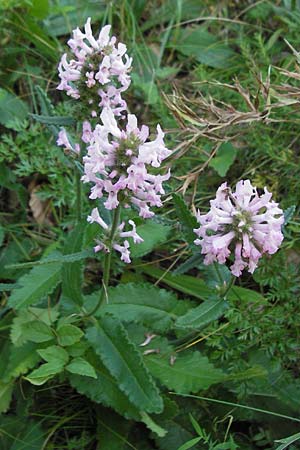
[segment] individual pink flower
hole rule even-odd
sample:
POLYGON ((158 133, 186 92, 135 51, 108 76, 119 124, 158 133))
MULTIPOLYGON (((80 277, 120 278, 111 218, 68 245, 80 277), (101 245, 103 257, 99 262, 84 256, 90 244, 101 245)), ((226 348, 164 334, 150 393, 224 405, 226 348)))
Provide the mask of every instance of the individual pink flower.
POLYGON ((163 160, 170 155, 171 151, 166 148, 163 140, 164 134, 158 124, 157 129, 157 137, 152 141, 146 141, 149 134, 148 127, 144 126, 138 129, 137 118, 129 113, 126 129, 120 130, 112 109, 104 108, 101 114, 102 125, 97 125, 91 136, 87 154, 83 159, 85 173, 81 180, 93 183, 90 199, 105 198, 104 206, 110 210, 115 209, 121 201, 125 207, 131 203, 139 209, 139 215, 144 218, 148 218, 154 215, 150 207, 162 207, 161 194, 165 193, 162 183, 170 178, 170 171, 163 175, 149 173, 150 166, 158 168, 163 160))
POLYGON ((127 263, 131 263, 130 257, 129 242, 126 238, 132 238, 134 243, 140 244, 144 240, 138 235, 134 221, 130 220, 127 222, 131 225, 132 229, 124 232, 125 222, 122 222, 117 228, 113 241, 112 246, 110 241, 111 237, 111 229, 104 221, 100 216, 98 209, 94 208, 91 213, 87 219, 89 223, 98 223, 103 230, 103 236, 101 241, 96 240, 97 245, 94 248, 95 253, 99 251, 109 252, 111 247, 117 251, 121 254, 121 260, 127 263), (122 242, 119 241, 124 239, 124 241, 122 242))
POLYGON ((242 180, 237 183, 235 193, 224 182, 217 191, 215 199, 210 202, 211 208, 207 214, 201 215, 199 211, 197 217, 200 227, 194 230, 199 238, 194 241, 196 245, 201 245, 202 249, 201 253, 205 255, 204 264, 210 264, 215 261, 223 264, 233 252, 234 262, 230 268, 234 276, 240 276, 243 270, 247 269, 252 274, 256 268, 259 260, 264 253, 272 254, 277 251, 283 239, 281 227, 284 221, 283 212, 274 201, 271 201, 272 194, 265 188, 264 194, 259 195, 256 188, 252 186, 249 180, 242 180))
POLYGON ((63 90, 70 96, 75 99, 81 99, 89 107, 91 116, 96 117, 98 108, 109 107, 113 110, 115 115, 120 115, 126 108, 126 102, 121 98, 121 93, 128 89, 131 81, 129 73, 131 69, 132 58, 128 57, 126 46, 122 43, 117 44, 116 37, 110 37, 110 30, 111 26, 107 25, 102 28, 97 39, 94 38, 91 28, 91 20, 89 17, 84 27, 84 33, 78 27, 73 32, 73 38, 67 41, 73 55, 69 61, 67 54, 63 55, 58 67, 60 83, 57 89, 63 90))
POLYGON ((58 136, 58 138, 56 142, 58 146, 60 146, 64 147, 65 150, 75 152, 73 153, 79 154, 80 152, 80 145, 77 143, 76 142, 73 146, 70 142, 69 138, 65 129, 63 128, 59 131, 58 136))

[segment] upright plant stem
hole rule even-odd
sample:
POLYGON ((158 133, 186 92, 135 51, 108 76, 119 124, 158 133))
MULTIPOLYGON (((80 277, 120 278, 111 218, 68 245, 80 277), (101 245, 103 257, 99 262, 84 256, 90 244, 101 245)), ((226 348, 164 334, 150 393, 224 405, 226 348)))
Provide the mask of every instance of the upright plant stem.
POLYGON ((81 183, 82 185, 81 177, 81 173, 80 175, 79 170, 76 174, 76 205, 77 209, 76 214, 77 218, 77 222, 80 222, 82 214, 82 188, 81 183))
POLYGON ((116 231, 119 224, 120 218, 121 207, 119 204, 118 207, 114 210, 112 223, 109 243, 108 248, 109 251, 105 254, 104 263, 104 267, 102 283, 102 289, 101 291, 99 304, 97 308, 101 306, 104 301, 107 294, 107 290, 109 282, 110 274, 111 259, 112 251, 112 247, 116 231))

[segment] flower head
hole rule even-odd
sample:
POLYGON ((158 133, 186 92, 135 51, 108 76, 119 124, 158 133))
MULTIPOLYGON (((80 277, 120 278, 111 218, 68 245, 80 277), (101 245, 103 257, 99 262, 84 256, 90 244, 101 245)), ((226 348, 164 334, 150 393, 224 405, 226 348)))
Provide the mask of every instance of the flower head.
POLYGON ((209 264, 215 261, 223 264, 233 251, 234 257, 234 262, 231 266, 231 272, 238 277, 246 267, 250 273, 254 271, 261 256, 266 253, 272 254, 277 251, 283 239, 281 227, 284 221, 283 212, 274 201, 271 201, 272 194, 265 188, 264 193, 260 197, 256 188, 252 186, 249 180, 242 180, 237 183, 235 193, 224 182, 217 191, 215 199, 210 202, 211 208, 207 214, 197 216, 200 227, 194 230, 199 238, 194 241, 196 245, 201 245, 202 252, 205 256, 204 263, 209 264))
POLYGON ((132 238, 134 243, 140 243, 144 240, 138 235, 134 221, 130 220, 127 222, 131 225, 132 229, 128 231, 124 231, 125 226, 125 222, 123 222, 119 225, 113 238, 113 243, 110 242, 111 238, 111 229, 104 221, 100 216, 98 209, 94 208, 91 213, 91 215, 87 217, 88 222, 93 223, 98 223, 103 230, 103 236, 101 241, 97 240, 97 244, 94 248, 95 253, 99 251, 109 252, 111 247, 117 251, 121 254, 121 260, 127 263, 131 263, 130 257, 129 242, 126 238, 132 238), (122 238, 125 241, 121 242, 122 238))
POLYGON ((146 218, 155 215, 149 208, 154 206, 161 207, 161 195, 165 193, 162 185, 163 181, 168 180, 170 176, 169 172, 163 175, 155 175, 148 172, 148 166, 159 167, 164 158, 170 155, 171 151, 166 148, 163 141, 164 134, 158 124, 157 129, 157 137, 152 141, 146 142, 149 134, 148 127, 144 126, 139 129, 135 115, 129 114, 126 129, 120 131, 112 109, 105 108, 101 114, 102 125, 97 125, 91 136, 90 144, 88 148, 88 154, 83 158, 85 175, 81 178, 85 182, 92 182, 93 186, 91 190, 90 198, 94 199, 106 196, 104 205, 108 209, 115 209, 121 200, 126 207, 131 203, 138 207, 140 216, 146 218))
POLYGON ((116 37, 110 37, 110 25, 104 26, 100 31, 98 39, 94 38, 91 28, 91 19, 88 18, 83 32, 78 28, 73 31, 73 38, 67 41, 73 55, 69 61, 66 52, 62 57, 58 67, 60 77, 61 81, 57 89, 63 90, 70 96, 75 99, 80 99, 86 103, 91 111, 92 118, 96 116, 98 108, 109 107, 118 115, 126 109, 126 102, 121 98, 121 93, 129 87, 131 80, 129 74, 131 67, 132 59, 126 54, 127 48, 122 42, 117 44, 116 37))

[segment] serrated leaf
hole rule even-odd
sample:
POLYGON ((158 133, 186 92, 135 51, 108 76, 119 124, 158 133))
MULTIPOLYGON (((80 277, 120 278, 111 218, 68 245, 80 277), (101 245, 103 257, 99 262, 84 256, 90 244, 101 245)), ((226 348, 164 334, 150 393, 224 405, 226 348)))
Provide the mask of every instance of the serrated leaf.
POLYGON ((18 281, 18 283, 21 287, 13 290, 8 302, 8 304, 11 308, 20 309, 38 302, 39 300, 52 292, 60 281, 61 277, 61 263, 53 263, 46 266, 35 267, 27 274, 21 277, 18 281))
POLYGON ((71 117, 55 116, 51 116, 41 115, 30 113, 29 115, 34 119, 39 122, 48 125, 67 126, 71 126, 75 124, 76 123, 75 119, 71 117))
POLYGON ((83 335, 83 333, 80 328, 70 324, 66 324, 59 327, 58 328, 56 332, 58 338, 59 344, 63 346, 67 346, 72 345, 79 341, 83 335))
POLYGON ((111 316, 105 316, 100 318, 97 325, 88 329, 86 335, 87 339, 93 347, 96 353, 100 356, 101 360, 118 382, 120 389, 127 395, 131 402, 143 411, 160 413, 163 408, 163 403, 158 390, 153 380, 145 366, 141 357, 135 346, 129 339, 125 329, 121 323, 115 318, 111 316))
POLYGON ((137 232, 144 240, 144 242, 137 244, 132 244, 130 249, 132 258, 134 258, 143 256, 151 252, 154 248, 160 244, 165 243, 168 237, 172 227, 151 221, 148 221, 146 223, 137 227, 137 232))
POLYGON ((177 194, 172 195, 175 208, 179 222, 182 228, 183 234, 185 238, 188 243, 192 244, 196 238, 196 236, 193 230, 194 228, 198 228, 198 223, 196 218, 191 212, 186 204, 184 200, 181 196, 177 194))
POLYGON ((30 373, 25 379, 31 383, 35 385, 42 385, 54 376, 59 373, 63 371, 65 365, 69 359, 68 353, 62 348, 57 346, 51 346, 44 349, 37 350, 37 352, 47 363, 43 364, 37 369, 30 373))
POLYGON ((85 259, 89 257, 93 257, 94 255, 93 250, 87 249, 80 252, 77 252, 65 255, 60 254, 60 252, 55 252, 55 256, 51 255, 46 258, 41 260, 22 263, 16 264, 11 264, 5 265, 5 269, 23 269, 38 266, 43 266, 54 263, 60 263, 64 264, 67 263, 71 263, 85 259))
POLYGON ((13 382, 10 382, 6 383, 0 380, 0 413, 5 413, 9 408, 12 396, 13 389, 14 385, 13 382))
POLYGON ((37 343, 41 343, 46 342, 54 338, 54 334, 50 327, 42 321, 35 320, 32 322, 23 324, 22 326, 22 330, 23 334, 22 338, 28 341, 31 341, 37 343))
POLYGON ((68 354, 73 357, 76 357, 83 356, 86 352, 89 347, 89 344, 84 340, 82 340, 72 345, 68 346, 68 354))
POLYGON ((61 364, 62 366, 66 364, 68 362, 69 358, 67 351, 60 347, 55 345, 46 348, 37 350, 38 354, 46 361, 50 363, 53 362, 61 364))
POLYGON ((138 409, 131 403, 126 395, 119 389, 118 384, 114 377, 113 377, 102 363, 99 357, 90 352, 87 359, 93 366, 96 372, 97 379, 89 378, 74 374, 69 374, 69 379, 72 386, 81 394, 86 396, 95 402, 111 407, 117 412, 127 418, 138 420, 140 416, 138 409))
POLYGON ((26 310, 21 310, 18 316, 13 319, 13 322, 11 327, 10 336, 12 342, 15 346, 19 346, 27 342, 29 334, 25 335, 23 327, 28 323, 36 320, 41 321, 47 325, 50 325, 57 320, 58 314, 57 310, 53 308, 51 309, 47 308, 47 309, 31 307, 26 310))
POLYGON ((139 284, 129 283, 124 285, 120 285, 114 288, 110 288, 108 294, 109 300, 109 304, 103 306, 100 311, 100 314, 111 313, 120 320, 126 322, 137 321, 149 327, 153 330, 163 332, 170 328, 174 321, 177 317, 176 310, 180 305, 174 294, 165 290, 157 288, 150 284, 139 284))
POLYGON ((144 358, 146 365, 154 377, 158 378, 167 388, 182 393, 192 393, 208 389, 211 385, 224 380, 224 375, 222 371, 211 364, 206 356, 202 356, 199 352, 195 352, 182 356, 178 356, 173 365, 170 365, 169 358, 159 355, 148 355, 144 358))
MULTIPOLYGON (((80 260, 75 262, 65 263, 63 264, 62 273, 62 296, 71 299, 75 303, 81 305, 83 304, 82 290, 83 278, 83 265, 80 260)), ((73 229, 65 243, 64 250, 65 255, 76 252, 81 252, 84 240, 84 231, 86 227, 86 221, 80 223, 73 229)))
POLYGON ((94 378, 98 378, 97 377, 95 370, 91 364, 87 361, 80 357, 76 357, 78 358, 74 358, 66 367, 66 370, 72 373, 94 378))
POLYGON ((180 328, 197 329, 197 330, 202 329, 213 321, 214 321, 220 318, 228 308, 228 303, 224 299, 220 298, 215 298, 208 300, 204 301, 201 305, 191 309, 184 315, 178 318, 175 324, 176 327, 180 328))
POLYGON ((3 377, 3 380, 8 381, 26 373, 35 366, 40 359, 39 355, 36 352, 36 346, 32 343, 28 343, 19 348, 13 346, 10 353, 9 359, 6 370, 3 377))
POLYGON ((235 147, 229 142, 225 142, 227 143, 222 143, 218 150, 216 154, 211 160, 209 164, 210 167, 213 167, 220 177, 224 177, 233 163, 237 155, 237 151, 235 147))

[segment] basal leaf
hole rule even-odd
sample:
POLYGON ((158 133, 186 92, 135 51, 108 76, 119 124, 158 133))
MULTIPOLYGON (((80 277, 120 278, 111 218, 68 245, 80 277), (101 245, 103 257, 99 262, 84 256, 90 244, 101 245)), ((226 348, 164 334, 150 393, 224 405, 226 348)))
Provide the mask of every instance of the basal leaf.
POLYGON ((30 325, 33 321, 37 321, 42 322, 47 325, 51 325, 54 321, 55 322, 58 316, 58 311, 54 308, 41 308, 31 307, 26 310, 21 310, 18 315, 18 316, 13 319, 13 322, 11 327, 10 336, 12 342, 15 346, 19 346, 23 344, 29 340, 30 336, 30 329, 26 334, 24 331, 28 324, 30 325))
POLYGON ((180 305, 174 294, 165 290, 157 288, 150 284, 139 284, 129 283, 124 285, 120 285, 114 288, 109 288, 109 304, 104 306, 101 311, 101 314, 107 312, 111 313, 120 320, 126 322, 137 321, 148 326, 155 331, 167 331, 177 317, 177 310, 180 305))
POLYGON ((227 302, 221 298, 216 297, 205 301, 197 307, 191 309, 184 315, 178 318, 175 324, 176 327, 181 328, 198 329, 196 330, 202 329, 210 323, 215 320, 221 317, 225 311, 228 307, 227 302))
POLYGON ((69 374, 69 379, 72 386, 81 394, 86 396, 95 402, 111 407, 117 412, 127 418, 138 420, 140 415, 138 409, 132 404, 128 398, 120 389, 116 380, 102 363, 99 357, 90 351, 87 360, 95 368, 97 379, 92 378, 75 374, 69 374))
POLYGON ((163 407, 163 403, 158 390, 153 380, 145 366, 140 355, 133 344, 129 339, 125 329, 118 319, 108 315, 100 318, 97 325, 88 329, 86 336, 96 352, 100 357, 105 365, 118 382, 120 389, 127 395, 131 402, 143 411, 160 413, 163 407))
MULTIPOLYGON (((64 263, 62 269, 62 293, 63 297, 69 298, 77 304, 82 305, 83 301, 82 295, 83 273, 83 265, 82 261, 75 261, 77 262, 64 263)), ((65 244, 64 249, 64 254, 66 255, 81 251, 82 249, 84 238, 84 232, 86 225, 86 221, 80 223, 73 229, 68 238, 65 244)))
POLYGON ((214 367, 209 361, 206 356, 202 356, 199 352, 194 352, 189 354, 181 356, 178 356, 173 365, 170 364, 169 358, 161 355, 147 355, 144 359, 146 365, 154 377, 158 378, 167 388, 182 393, 190 393, 208 389, 211 385, 224 380, 224 373, 219 369, 214 367))
POLYGON ((3 377, 4 380, 9 382, 10 380, 18 377, 21 375, 25 374, 37 364, 40 358, 36 351, 36 345, 32 343, 28 343, 20 347, 12 347, 10 354, 9 359, 6 370, 3 377))
POLYGON ((66 367, 66 370, 70 372, 71 373, 78 374, 84 376, 95 378, 97 378, 97 376, 95 370, 91 364, 87 361, 81 357, 76 357, 78 358, 74 358, 66 367))
POLYGON ((61 279, 61 264, 57 263, 53 263, 46 266, 41 266, 35 267, 27 274, 21 277, 18 281, 18 283, 21 287, 13 290, 8 302, 8 304, 11 308, 20 309, 33 304, 52 292, 60 281, 61 279))

